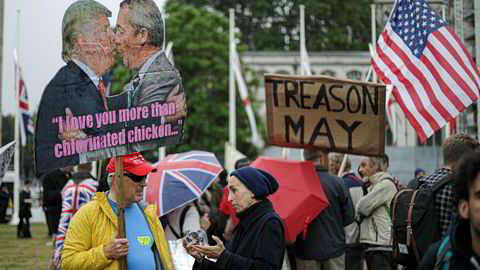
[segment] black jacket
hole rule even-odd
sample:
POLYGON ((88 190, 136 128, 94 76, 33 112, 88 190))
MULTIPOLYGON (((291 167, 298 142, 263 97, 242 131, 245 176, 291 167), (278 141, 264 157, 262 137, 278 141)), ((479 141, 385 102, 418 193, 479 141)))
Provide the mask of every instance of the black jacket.
POLYGON ((59 124, 51 121, 60 115, 65 119, 66 114, 64 109, 69 108, 75 117, 81 116, 92 115, 93 119, 93 127, 83 129, 87 136, 102 134, 107 132, 107 126, 97 127, 95 113, 105 112, 103 100, 96 86, 80 67, 72 61, 69 61, 66 66, 62 67, 46 87, 42 95, 37 116, 37 121, 34 140, 35 146, 35 166, 37 173, 42 173, 69 165, 75 165, 79 163, 79 159, 78 154, 57 158, 55 157, 54 145, 62 142, 58 139, 59 129, 59 124))
POLYGON ((352 223, 355 217, 355 211, 348 190, 341 179, 328 173, 327 169, 318 165, 316 168, 317 174, 322 185, 329 202, 329 206, 325 209, 309 224, 307 232, 307 238, 303 240, 303 233, 298 236, 294 244, 295 257, 304 260, 316 260, 321 261, 341 256, 345 251, 345 236, 344 227, 352 223))
MULTIPOLYGON (((470 228, 470 223, 466 220, 461 220, 449 234, 452 252, 452 256, 449 262, 449 269, 476 270, 480 270, 480 256, 473 252, 470 228)), ((443 239, 433 244, 429 247, 420 264, 417 270, 431 270, 435 269, 436 259, 439 247, 442 243, 443 239)))
POLYGON ((278 215, 274 212, 272 204, 267 200, 263 200, 238 215, 240 222, 236 228, 232 239, 227 243, 224 251, 219 257, 216 263, 210 261, 205 259, 200 263, 195 263, 193 269, 196 270, 281 270, 283 263, 285 248, 284 230, 282 222, 278 215))
POLYGON ((28 192, 24 190, 22 190, 19 195, 20 202, 19 213, 19 217, 22 218, 28 218, 32 217, 31 210, 30 211, 31 205, 31 203, 23 201, 27 199, 31 199, 31 197, 30 192, 28 192))
POLYGON ((67 183, 68 179, 64 172, 59 169, 54 170, 43 176, 43 205, 45 210, 55 215, 60 216, 61 212, 62 204, 62 199, 61 192, 63 188, 67 183))
POLYGON ((9 198, 9 194, 1 190, 0 191, 0 207, 6 207, 8 206, 9 198))

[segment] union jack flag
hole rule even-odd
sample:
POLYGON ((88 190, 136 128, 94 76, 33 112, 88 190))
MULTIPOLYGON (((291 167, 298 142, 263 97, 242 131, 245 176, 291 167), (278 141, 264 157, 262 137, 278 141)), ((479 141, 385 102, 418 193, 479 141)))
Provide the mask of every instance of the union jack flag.
POLYGON ((397 0, 384 30, 378 40, 376 54, 371 61, 376 72, 385 83, 394 85, 393 95, 417 133, 422 142, 443 126, 480 97, 480 75, 470 55, 460 40, 441 18, 430 8, 424 0, 397 0))
POLYGON ((154 165, 157 171, 149 174, 148 178, 147 193, 145 194, 149 203, 157 205, 157 215, 162 216, 199 198, 220 173, 223 169, 213 153, 198 151, 193 151, 185 153, 168 155, 166 159, 154 165))
POLYGON ((17 57, 16 50, 14 50, 14 59, 16 76, 15 89, 18 95, 18 105, 20 113, 19 121, 21 145, 24 146, 27 144, 27 138, 28 134, 33 134, 34 130, 32 120, 30 116, 29 109, 27 92, 24 80, 23 81, 22 71, 17 61, 17 57))
POLYGON ((62 191, 62 208, 61 217, 59 222, 58 233, 56 236, 55 247, 55 251, 53 255, 53 260, 55 265, 57 269, 60 269, 60 259, 61 251, 63 248, 64 243, 65 235, 68 229, 69 222, 78 209, 85 204, 91 201, 93 196, 96 191, 98 186, 98 182, 92 178, 88 178, 77 184, 73 179, 69 180, 65 186, 62 191))

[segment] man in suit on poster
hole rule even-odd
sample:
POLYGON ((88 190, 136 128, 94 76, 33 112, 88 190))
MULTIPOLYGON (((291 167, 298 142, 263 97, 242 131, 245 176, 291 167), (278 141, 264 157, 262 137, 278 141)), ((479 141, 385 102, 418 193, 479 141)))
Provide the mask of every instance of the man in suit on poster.
MULTIPOLYGON (((150 126, 152 123, 157 125, 171 123, 178 135, 168 137, 161 142, 165 144, 174 144, 179 142, 183 136, 183 122, 186 115, 186 102, 180 75, 173 65, 169 62, 163 50, 164 28, 162 17, 157 5, 151 0, 134 1, 130 0, 125 0, 120 3, 120 10, 117 19, 115 40, 118 52, 122 55, 124 64, 129 68, 137 71, 137 73, 129 84, 123 89, 132 89, 132 107, 142 106, 156 102, 175 102, 176 115, 159 118, 142 119, 140 125, 150 126)), ((130 151, 141 151, 151 149, 157 145, 158 139, 153 143, 146 142, 130 144, 130 151)), ((132 125, 139 126, 138 121, 132 125)))
POLYGON ((99 134, 107 133, 107 126, 97 127, 95 113, 108 111, 107 100, 105 96, 105 88, 101 77, 114 63, 114 35, 107 18, 111 16, 111 11, 96 1, 90 0, 79 0, 69 6, 64 15, 62 23, 62 37, 63 43, 62 58, 66 63, 48 84, 43 92, 38 112, 35 134, 35 164, 38 172, 44 172, 55 168, 87 162, 79 154, 59 156, 55 154, 54 144, 61 144, 63 140, 82 139, 99 134), (63 117, 65 123, 65 115, 76 116, 93 115, 93 127, 60 132, 59 128, 60 122, 57 117, 63 117))

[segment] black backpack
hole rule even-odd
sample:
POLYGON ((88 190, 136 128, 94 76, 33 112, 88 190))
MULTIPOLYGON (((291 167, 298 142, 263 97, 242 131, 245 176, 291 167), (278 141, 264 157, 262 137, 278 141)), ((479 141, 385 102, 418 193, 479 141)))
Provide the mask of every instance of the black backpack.
POLYGON ((441 239, 441 231, 439 226, 436 221, 435 208, 435 201, 436 193, 443 187, 451 182, 451 175, 449 174, 437 182, 429 188, 413 189, 404 189, 397 192, 391 202, 390 213, 392 221, 392 233, 394 257, 397 263, 405 266, 416 267, 420 262, 427 250, 429 245, 441 239))

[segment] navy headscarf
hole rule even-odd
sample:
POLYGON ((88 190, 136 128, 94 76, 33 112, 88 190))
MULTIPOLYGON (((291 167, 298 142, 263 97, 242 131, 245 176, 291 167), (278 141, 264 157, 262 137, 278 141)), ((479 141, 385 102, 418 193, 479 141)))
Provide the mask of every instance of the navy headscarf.
POLYGON ((265 198, 274 193, 278 190, 279 186, 275 178, 270 174, 260 169, 255 168, 248 166, 236 170, 231 173, 231 176, 237 177, 248 189, 254 193, 257 198, 265 198))

